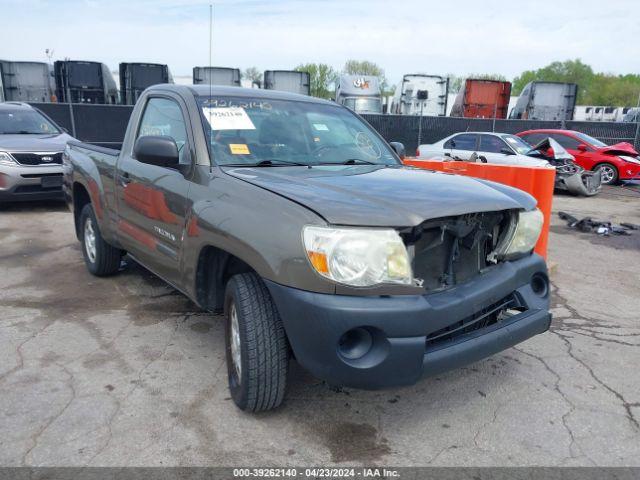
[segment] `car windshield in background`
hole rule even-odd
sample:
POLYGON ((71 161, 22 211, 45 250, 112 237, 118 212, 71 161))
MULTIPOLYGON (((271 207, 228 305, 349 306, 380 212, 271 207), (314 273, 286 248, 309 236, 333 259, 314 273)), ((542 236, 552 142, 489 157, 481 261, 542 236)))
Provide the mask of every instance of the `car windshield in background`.
POLYGON ((58 128, 38 112, 31 110, 2 110, 0 113, 0 134, 57 134, 61 133, 58 128))
POLYGON ((365 123, 346 109, 337 106, 311 102, 231 97, 214 97, 200 99, 200 105, 205 133, 210 132, 211 152, 215 163, 219 165, 282 165, 359 164, 394 165, 399 163, 388 145, 365 123))
POLYGON ((581 140, 594 146, 599 147, 603 147, 607 146, 607 144, 588 135, 580 132, 575 132, 575 136, 581 140))
POLYGON ((509 145, 513 149, 519 154, 524 155, 531 151, 532 146, 520 138, 514 135, 506 135, 502 137, 509 145))

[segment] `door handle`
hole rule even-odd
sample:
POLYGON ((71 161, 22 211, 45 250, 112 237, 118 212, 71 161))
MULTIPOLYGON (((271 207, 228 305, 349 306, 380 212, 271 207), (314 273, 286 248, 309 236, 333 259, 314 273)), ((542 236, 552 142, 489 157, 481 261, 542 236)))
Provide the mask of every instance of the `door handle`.
POLYGON ((124 172, 119 174, 119 180, 122 187, 126 187, 131 181, 131 180, 130 176, 128 172, 124 172))

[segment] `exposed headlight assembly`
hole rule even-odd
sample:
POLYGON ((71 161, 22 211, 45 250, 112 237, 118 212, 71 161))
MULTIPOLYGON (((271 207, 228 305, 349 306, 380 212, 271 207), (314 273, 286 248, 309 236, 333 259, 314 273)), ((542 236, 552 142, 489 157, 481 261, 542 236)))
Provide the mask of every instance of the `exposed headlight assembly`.
POLYGON ((0 152, 0 165, 9 166, 15 166, 18 164, 16 163, 12 156, 5 152, 0 152))
POLYGON ((511 227, 494 252, 490 256, 490 260, 495 259, 513 259, 528 253, 534 249, 540 235, 544 221, 544 216, 540 210, 536 208, 535 210, 527 211, 520 211, 517 216, 517 220, 515 227, 511 227))
POLYGON ((406 247, 398 233, 392 229, 354 228, 343 228, 308 226, 303 229, 304 246, 311 264, 320 275, 342 284, 359 287, 372 286, 386 283, 412 285, 412 272, 406 247))

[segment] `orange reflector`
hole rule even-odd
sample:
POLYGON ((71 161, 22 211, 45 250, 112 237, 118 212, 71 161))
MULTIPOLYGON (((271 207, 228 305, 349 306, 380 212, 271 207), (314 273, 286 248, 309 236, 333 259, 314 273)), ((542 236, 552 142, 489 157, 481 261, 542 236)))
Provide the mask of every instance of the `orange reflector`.
POLYGON ((326 255, 322 253, 310 251, 309 250, 308 255, 310 260, 313 266, 318 272, 323 273, 328 273, 328 267, 326 255))

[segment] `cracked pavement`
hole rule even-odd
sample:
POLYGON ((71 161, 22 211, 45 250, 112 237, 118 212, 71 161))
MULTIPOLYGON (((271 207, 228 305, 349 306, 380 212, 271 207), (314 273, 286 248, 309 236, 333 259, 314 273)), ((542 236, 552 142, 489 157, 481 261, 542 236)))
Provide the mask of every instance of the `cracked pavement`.
MULTIPOLYGON (((0 206, 0 466, 246 466, 327 465, 550 466, 640 466, 640 236, 602 238, 569 230, 557 217, 553 217, 549 256, 553 291, 554 320, 550 331, 479 363, 400 389, 370 392, 330 388, 293 364, 287 398, 279 410, 258 415, 247 415, 235 409, 227 391, 221 318, 198 311, 192 303, 132 261, 115 277, 100 280, 87 274, 73 230, 71 216, 64 206, 40 204, 0 206)), ((554 210, 640 224, 640 187, 608 188, 594 198, 554 197, 554 210)))

